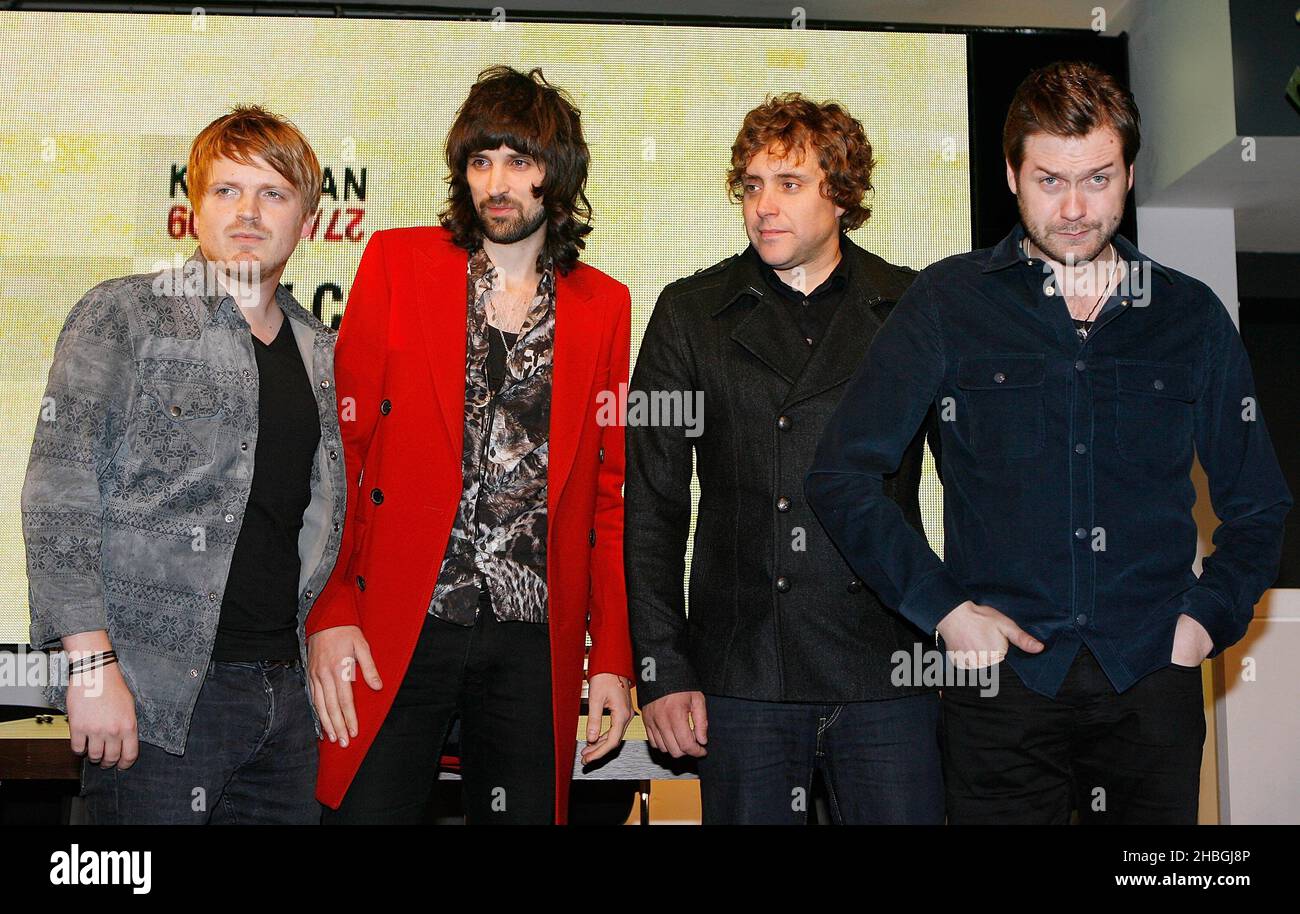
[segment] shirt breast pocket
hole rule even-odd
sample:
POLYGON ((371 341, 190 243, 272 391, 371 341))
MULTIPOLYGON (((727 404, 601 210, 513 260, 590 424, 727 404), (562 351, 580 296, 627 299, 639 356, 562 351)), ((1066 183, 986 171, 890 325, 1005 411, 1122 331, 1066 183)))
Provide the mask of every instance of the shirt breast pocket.
POLYGON ((1186 365, 1136 360, 1116 360, 1116 448, 1124 459, 1147 467, 1177 469, 1190 460, 1193 435, 1193 400, 1191 368, 1186 365))
MULTIPOLYGON (((957 386, 963 391, 966 414, 964 426, 968 431, 971 448, 978 458, 1022 458, 1036 456, 1043 449, 1045 434, 1044 398, 1045 357, 1037 354, 1011 354, 999 356, 964 357, 958 361, 957 386)), ((964 424, 958 415, 959 429, 964 424)))
POLYGON ((136 448, 143 460, 169 471, 209 463, 213 459, 222 411, 220 400, 207 385, 152 379, 143 383, 139 420, 135 427, 136 448))

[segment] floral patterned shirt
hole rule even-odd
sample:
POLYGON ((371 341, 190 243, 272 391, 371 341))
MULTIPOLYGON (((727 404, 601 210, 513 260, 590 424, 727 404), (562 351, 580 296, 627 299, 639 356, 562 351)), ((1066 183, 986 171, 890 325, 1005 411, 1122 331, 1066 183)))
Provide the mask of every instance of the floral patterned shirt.
POLYGON ((520 332, 506 359, 506 376, 500 389, 492 392, 486 373, 490 334, 498 331, 487 323, 487 301, 503 285, 500 275, 481 246, 468 259, 467 296, 466 394, 464 408, 463 491, 428 611, 442 620, 472 626, 478 615, 481 590, 487 589, 497 620, 547 622, 546 545, 547 519, 547 470, 554 325, 555 280, 553 263, 547 262, 520 332))

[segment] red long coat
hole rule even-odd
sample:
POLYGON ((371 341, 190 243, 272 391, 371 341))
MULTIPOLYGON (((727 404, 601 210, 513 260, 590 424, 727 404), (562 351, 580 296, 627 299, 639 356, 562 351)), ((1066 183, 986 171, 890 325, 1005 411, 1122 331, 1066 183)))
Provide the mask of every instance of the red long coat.
MULTIPOLYGON (((343 537, 336 568, 307 618, 306 634, 341 625, 358 625, 366 637, 384 685, 377 693, 359 677, 353 685, 359 732, 346 749, 327 740, 321 742, 317 798, 337 809, 389 710, 418 640, 461 495, 465 374, 467 254, 441 226, 379 231, 367 243, 349 299, 336 349, 336 381, 349 491, 343 537), (379 505, 368 496, 377 487, 384 493, 379 505)), ((556 274, 555 323, 547 491, 547 575, 556 784, 556 822, 565 823, 580 703, 587 626, 593 641, 588 672, 633 676, 622 561, 624 452, 623 426, 597 423, 600 391, 618 392, 629 376, 630 298, 627 287, 581 262, 566 276, 556 274)))

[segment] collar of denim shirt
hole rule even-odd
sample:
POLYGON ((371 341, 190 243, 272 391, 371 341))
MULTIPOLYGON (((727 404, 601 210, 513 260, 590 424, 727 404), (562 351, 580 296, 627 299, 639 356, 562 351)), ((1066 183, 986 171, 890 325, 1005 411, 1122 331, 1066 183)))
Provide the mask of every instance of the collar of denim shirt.
MULTIPOLYGON (((1022 222, 1017 222, 1008 235, 991 249, 982 272, 989 273, 1004 269, 1016 263, 1022 263, 1036 268, 1041 258, 1027 258, 1020 243, 1027 236, 1022 222)), ((1168 282, 1173 283, 1173 276, 1165 267, 1144 255, 1123 235, 1117 233, 1112 239, 1121 260, 1131 264, 1146 261, 1151 263, 1152 271, 1160 275, 1168 282)))
MULTIPOLYGON (((204 278, 204 294, 200 295, 187 294, 185 298, 189 302, 195 317, 201 323, 212 320, 225 300, 230 299, 232 312, 247 326, 247 321, 241 310, 225 290, 219 287, 209 289, 206 281, 207 277, 208 261, 202 253, 201 247, 196 247, 195 251, 186 261, 183 276, 193 275, 188 271, 197 269, 204 278)), ((280 282, 275 290, 275 299, 287 318, 293 314, 290 304, 298 304, 284 284, 280 282)))

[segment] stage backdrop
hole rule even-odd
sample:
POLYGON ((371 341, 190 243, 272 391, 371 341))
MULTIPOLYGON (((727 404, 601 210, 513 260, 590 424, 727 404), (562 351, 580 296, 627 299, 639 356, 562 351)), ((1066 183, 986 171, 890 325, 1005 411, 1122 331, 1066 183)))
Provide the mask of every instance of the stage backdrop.
MULTIPOLYGON (((299 299, 329 323, 341 311, 367 236, 383 228, 433 223, 446 194, 441 148, 447 127, 478 72, 491 64, 538 67, 579 104, 593 159, 588 188, 596 225, 583 259, 628 284, 633 292, 633 352, 661 287, 746 247, 740 208, 728 200, 723 183, 731 146, 744 115, 770 92, 800 91, 819 101, 835 98, 863 122, 879 159, 873 217, 852 238, 889 260, 919 268, 970 246, 965 37, 958 35, 754 28, 521 23, 502 21, 410 21, 158 15, 0 12, 0 79, 8 89, 0 118, 0 416, 4 431, 0 463, 0 643, 27 642, 27 592, 18 500, 53 345, 67 312, 88 288, 109 277, 152 270, 195 249, 183 183, 189 143, 202 127, 237 103, 261 103, 293 120, 306 133, 328 173, 319 222, 284 274, 299 299)), ((932 543, 941 549, 940 488, 930 463, 923 502, 932 543)))

